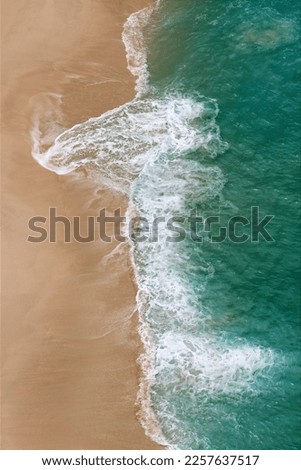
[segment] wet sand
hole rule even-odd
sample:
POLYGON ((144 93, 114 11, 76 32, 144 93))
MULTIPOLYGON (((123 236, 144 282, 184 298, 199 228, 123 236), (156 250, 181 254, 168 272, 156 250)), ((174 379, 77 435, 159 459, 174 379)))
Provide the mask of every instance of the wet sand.
POLYGON ((88 215, 96 217, 103 206, 111 210, 126 206, 127 201, 106 189, 101 182, 95 187, 83 174, 59 176, 41 167, 32 159, 30 133, 34 106, 42 101, 43 93, 62 94, 62 126, 67 127, 120 105, 134 96, 134 79, 127 70, 124 46, 121 39, 122 26, 129 14, 147 5, 145 0, 78 1, 66 0, 2 0, 2 261, 2 355, 1 448, 6 449, 154 449, 159 447, 146 437, 136 417, 136 400, 139 370, 136 360, 141 346, 137 332, 136 291, 131 275, 132 269, 126 247, 118 248, 116 242, 108 244, 98 240, 92 243, 64 242, 61 230, 56 243, 29 243, 26 238, 31 234, 27 224, 30 218, 38 215, 48 217, 49 207, 56 207, 58 214, 71 218, 77 214, 84 221, 88 215))

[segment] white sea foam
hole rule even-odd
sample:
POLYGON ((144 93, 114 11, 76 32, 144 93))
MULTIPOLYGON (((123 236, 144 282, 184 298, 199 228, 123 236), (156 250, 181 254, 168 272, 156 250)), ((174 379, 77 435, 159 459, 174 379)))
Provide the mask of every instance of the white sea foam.
POLYGON ((43 120, 38 109, 32 132, 33 143, 33 157, 46 168, 59 174, 66 174, 80 167, 89 167, 97 170, 117 185, 121 191, 128 192, 130 184, 138 175, 146 162, 154 161, 161 153, 184 153, 202 147, 210 157, 214 156, 216 143, 211 144, 219 130, 214 123, 214 112, 206 110, 203 104, 192 99, 174 96, 169 96, 161 98, 136 99, 99 117, 90 119, 63 132, 55 139, 53 144, 45 150, 45 146, 49 141, 49 134, 43 134, 41 127, 43 120))
POLYGON ((253 346, 244 342, 241 346, 232 345, 206 334, 197 336, 190 334, 167 332, 161 336, 157 347, 156 362, 157 375, 164 379, 161 384, 162 387, 175 388, 179 391, 186 389, 192 395, 202 392, 204 401, 211 395, 226 395, 233 394, 238 395, 247 390, 252 391, 253 386, 256 393, 256 381, 258 374, 263 374, 264 370, 273 365, 274 355, 271 350, 253 346))
POLYGON ((144 28, 147 26, 151 19, 153 12, 159 7, 161 0, 156 0, 153 6, 140 10, 130 15, 124 25, 122 36, 123 41, 125 46, 128 68, 134 77, 136 77, 136 87, 137 97, 149 91, 149 86, 148 81, 149 77, 147 55, 147 51, 145 43, 144 28))
POLYGON ((154 8, 146 8, 130 15, 124 26, 122 37, 126 49, 126 53, 128 68, 134 77, 136 77, 136 90, 137 94, 143 94, 147 89, 148 79, 149 77, 147 59, 147 53, 145 45, 145 41, 143 31, 143 29, 149 22, 154 8))

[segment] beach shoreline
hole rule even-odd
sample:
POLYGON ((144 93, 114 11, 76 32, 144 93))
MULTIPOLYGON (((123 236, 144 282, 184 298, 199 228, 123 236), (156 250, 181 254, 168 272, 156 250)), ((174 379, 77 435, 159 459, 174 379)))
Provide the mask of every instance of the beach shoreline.
POLYGON ((58 124, 63 130, 133 99, 134 93, 134 78, 127 69, 126 57, 121 35, 124 22, 129 15, 151 3, 143 0, 104 2, 83 1, 76 4, 67 0, 56 2, 19 1, 14 3, 4 0, 2 6, 2 187, 3 224, 2 245, 2 292, 2 411, 1 449, 160 449, 158 445, 146 437, 136 415, 136 404, 139 376, 137 358, 142 347, 137 328, 136 293, 128 249, 115 243, 106 244, 99 239, 92 243, 81 244, 75 241, 66 244, 60 231, 57 243, 28 243, 28 220, 35 216, 47 216, 50 207, 55 207, 58 214, 70 219, 76 215, 86 220, 88 216, 97 216, 102 206, 112 211, 119 207, 126 210, 127 198, 111 192, 100 181, 98 186, 80 174, 59 176, 42 168, 32 159, 30 134, 34 110, 38 104, 43 108, 48 120, 59 111, 58 124), (57 109, 58 100, 62 106, 57 109))

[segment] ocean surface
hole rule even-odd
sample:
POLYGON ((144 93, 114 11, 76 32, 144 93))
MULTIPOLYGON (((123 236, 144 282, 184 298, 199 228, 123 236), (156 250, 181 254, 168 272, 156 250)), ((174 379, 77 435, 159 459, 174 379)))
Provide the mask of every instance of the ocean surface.
POLYGON ((137 78, 136 97, 133 101, 61 133, 49 148, 49 132, 43 132, 38 112, 32 130, 33 155, 43 166, 62 175, 84 165, 100 175, 109 186, 130 196, 128 216, 140 214, 153 227, 153 218, 162 217, 158 230, 143 238, 136 234, 131 243, 137 282, 139 289, 137 299, 140 317, 140 332, 146 349, 139 361, 144 371, 138 398, 142 407, 141 421, 148 435, 173 449, 300 449, 300 262, 299 229, 300 119, 299 2, 278 0, 161 0, 154 10, 144 10, 131 16, 125 24, 123 36, 130 70, 137 78), (265 216, 272 216, 265 227, 269 236, 257 235, 256 226, 265 216), (203 220, 213 217, 211 226, 199 223, 194 227, 188 217, 195 214, 203 220), (227 236, 218 241, 220 227, 227 227, 227 236), (235 232, 229 226, 230 219, 237 221, 235 232), (181 238, 185 228, 186 238, 175 242, 176 237, 181 238), (167 221, 173 216, 173 231, 167 221))

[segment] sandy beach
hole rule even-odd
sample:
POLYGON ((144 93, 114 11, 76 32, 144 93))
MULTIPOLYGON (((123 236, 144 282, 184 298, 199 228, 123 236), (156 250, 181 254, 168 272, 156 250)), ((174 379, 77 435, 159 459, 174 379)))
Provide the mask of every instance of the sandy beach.
POLYGON ((134 80, 127 68, 124 46, 121 37, 124 22, 131 13, 147 5, 146 0, 80 0, 43 0, 2 0, 2 234, 2 414, 1 449, 155 449, 160 447, 146 437, 136 415, 136 400, 138 385, 139 369, 136 361, 141 347, 137 331, 136 290, 131 274, 132 270, 127 249, 123 248, 116 254, 116 242, 108 244, 98 240, 92 243, 64 243, 61 233, 56 243, 28 243, 28 220, 35 216, 47 216, 50 207, 55 207, 59 215, 71 218, 77 214, 84 221, 88 215, 96 217, 103 206, 111 210, 126 206, 126 200, 113 194, 100 183, 96 188, 82 174, 59 176, 43 168, 32 159, 30 134, 34 105, 44 102, 45 92, 62 96, 62 127, 66 128, 128 101, 134 96, 134 80))

